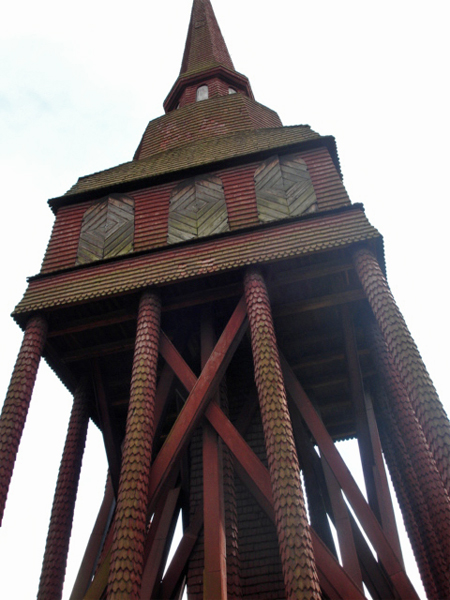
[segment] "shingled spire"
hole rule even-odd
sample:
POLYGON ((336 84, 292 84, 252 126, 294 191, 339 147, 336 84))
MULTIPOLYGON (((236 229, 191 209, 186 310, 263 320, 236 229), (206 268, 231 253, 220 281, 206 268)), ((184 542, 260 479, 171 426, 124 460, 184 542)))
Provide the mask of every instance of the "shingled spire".
POLYGON ((210 0, 194 0, 191 15, 180 74, 164 103, 164 107, 167 112, 194 102, 199 99, 215 97, 239 92, 253 99, 253 96, 248 79, 239 73, 235 69, 214 13, 210 0), (205 86, 205 96, 198 97, 197 91, 200 86, 205 86))
POLYGON ((202 70, 208 69, 214 66, 221 65, 229 69, 234 70, 233 64, 210 2, 209 0, 194 0, 183 59, 179 75, 195 73, 202 70))

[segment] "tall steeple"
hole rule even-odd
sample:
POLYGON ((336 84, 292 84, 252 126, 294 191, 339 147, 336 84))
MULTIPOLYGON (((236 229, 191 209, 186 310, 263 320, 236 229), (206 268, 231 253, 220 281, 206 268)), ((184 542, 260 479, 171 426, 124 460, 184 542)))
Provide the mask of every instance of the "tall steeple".
POLYGON ((183 59, 180 72, 180 75, 188 75, 220 65, 230 70, 234 70, 234 66, 211 5, 210 0, 194 0, 183 59))
POLYGON ((247 77, 239 73, 235 69, 214 13, 210 0, 194 0, 191 15, 180 74, 164 103, 164 108, 166 112, 185 106, 199 100, 240 92, 253 99, 253 95, 247 77))
POLYGON ((255 102, 248 78, 239 73, 235 69, 209 0, 193 0, 191 16, 180 73, 164 103, 165 115, 149 122, 134 156, 134 160, 139 160, 189 144, 193 155, 194 144, 203 140, 227 136, 236 132, 281 127, 279 116, 272 110, 255 102))

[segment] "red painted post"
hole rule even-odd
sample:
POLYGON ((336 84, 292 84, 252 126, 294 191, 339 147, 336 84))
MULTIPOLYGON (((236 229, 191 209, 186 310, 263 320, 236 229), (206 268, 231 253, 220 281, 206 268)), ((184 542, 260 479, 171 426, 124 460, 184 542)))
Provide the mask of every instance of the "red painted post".
POLYGON ((139 309, 129 404, 118 497, 117 502, 108 586, 108 599, 139 599, 143 569, 144 549, 147 521, 148 490, 154 427, 154 402, 155 398, 160 327, 160 317, 161 309, 159 297, 155 293, 147 292, 141 296, 139 309))
POLYGON ((21 348, 13 372, 0 418, 0 526, 2 521, 9 487, 19 446, 28 411, 39 364, 45 343, 47 331, 47 323, 41 315, 35 315, 28 320, 21 348))
POLYGON ((377 519, 371 510, 346 465, 342 459, 332 439, 308 397, 285 358, 281 355, 281 363, 287 388, 294 403, 304 420, 319 447, 321 455, 326 460, 343 491, 362 527, 367 535, 392 582, 401 597, 419 599, 394 551, 390 545, 377 519))
POLYGON ((397 425, 394 430, 391 425, 392 432, 401 438, 395 442, 397 446, 404 445, 412 470, 402 468, 405 483, 409 489, 409 497, 416 517, 421 524, 420 533, 429 554, 433 557, 431 561, 433 575, 438 589, 438 597, 450 597, 450 582, 448 576, 450 568, 450 501, 423 433, 407 395, 390 360, 384 339, 375 325, 371 331, 377 366, 380 371, 389 402, 387 418, 391 418, 397 425))
MULTIPOLYGON (((203 467, 203 503, 204 525, 204 560, 203 583, 203 599, 208 600, 227 600, 226 540, 224 506, 222 448, 216 433, 209 424, 205 423, 203 427, 203 443, 202 447, 203 467)), ((203 369, 214 348, 215 343, 212 318, 205 310, 201 325, 201 359, 203 369)), ((212 400, 217 405, 219 400, 219 395, 217 391, 212 400)))
POLYGON ((75 394, 65 445, 61 462, 54 498, 50 522, 37 597, 40 600, 59 600, 62 596, 74 511, 83 454, 85 446, 89 417, 84 386, 80 385, 75 394))
POLYGON ((423 538, 424 531, 431 528, 429 516, 421 524, 418 519, 418 512, 414 506, 424 504, 420 484, 399 430, 398 424, 390 412, 384 390, 381 385, 377 385, 375 392, 380 435, 384 454, 402 514, 405 526, 416 560, 424 588, 429 599, 439 599, 438 594, 432 571, 431 557, 427 549, 428 545, 423 538))
POLYGON ((397 306, 376 258, 370 250, 362 248, 355 252, 353 257, 355 268, 387 345, 391 357, 416 414, 418 420, 422 427, 426 438, 447 491, 450 495, 450 423, 444 410, 415 343, 397 306))
POLYGON ((356 417, 356 428, 369 504, 380 523, 399 559, 403 563, 402 555, 395 517, 382 455, 377 426, 374 418, 371 400, 365 391, 361 371, 355 331, 353 322, 348 305, 344 305, 341 309, 346 356, 350 386, 350 390, 356 417))
POLYGON ((104 497, 101 505, 80 566, 77 577, 74 584, 71 595, 69 600, 77 600, 84 597, 96 568, 104 542, 105 541, 115 506, 115 500, 111 478, 109 472, 108 473, 104 497))
POLYGON ((266 445, 278 538, 287 598, 321 598, 321 593, 306 513, 300 477, 300 470, 297 457, 276 341, 269 298, 263 277, 255 268, 246 273, 244 281, 255 373, 266 445))

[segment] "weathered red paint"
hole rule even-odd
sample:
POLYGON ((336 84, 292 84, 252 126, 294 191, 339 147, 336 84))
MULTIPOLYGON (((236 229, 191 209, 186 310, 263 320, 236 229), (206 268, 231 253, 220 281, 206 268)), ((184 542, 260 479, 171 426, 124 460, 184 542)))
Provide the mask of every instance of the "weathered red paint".
POLYGON ((115 499, 111 479, 108 473, 104 497, 91 534, 81 563, 80 568, 71 593, 70 600, 76 600, 83 598, 88 588, 95 570, 101 549, 106 536, 113 510, 115 506, 115 499))
MULTIPOLYGON (((226 540, 224 504, 223 461, 222 447, 216 432, 205 422, 203 428, 203 446, 202 450, 203 466, 203 482, 204 550, 203 597, 219 600, 226 600, 227 596, 226 540)), ((208 311, 204 311, 201 324, 201 366, 204 367, 214 348, 215 337, 214 335, 212 314, 208 311)), ((219 402, 219 393, 217 391, 209 405, 217 406, 219 402)))
POLYGON ((370 398, 366 397, 360 369, 359 358, 353 322, 348 304, 341 308, 345 348, 350 384, 350 391, 355 409, 357 434, 366 486, 370 505, 382 526, 383 530, 399 560, 404 565, 397 528, 382 455, 377 426, 374 417, 370 398))
POLYGON ((335 446, 324 425, 289 365, 284 357, 280 354, 281 363, 286 387, 317 443, 321 452, 339 483, 386 570, 401 597, 418 599, 417 594, 376 518, 367 503, 335 446))
POLYGON ((30 318, 27 324, 21 347, 16 362, 0 417, 0 526, 2 521, 9 487, 20 442, 28 411, 39 364, 46 339, 47 329, 47 322, 40 314, 30 318))
POLYGON ((145 292, 140 300, 127 421, 125 440, 123 448, 119 490, 114 525, 114 535, 111 553, 111 563, 108 584, 108 598, 139 598, 143 571, 144 551, 147 523, 147 493, 150 470, 154 429, 154 409, 160 328, 160 299, 154 292, 145 292))
POLYGON ((235 351, 241 340, 247 326, 245 303, 243 298, 237 306, 208 360, 200 376, 195 384, 168 437, 155 460, 151 471, 149 489, 149 497, 151 502, 155 501, 172 469, 176 465, 181 453, 188 441, 200 419, 212 395, 216 389, 235 351))
POLYGON ((286 595, 289 598, 301 597, 313 599, 321 596, 308 525, 301 481, 300 472, 279 358, 268 293, 263 277, 257 269, 250 269, 245 274, 244 283, 256 382, 262 421, 274 503, 278 541, 282 565, 286 595))
POLYGON ((168 545, 168 535, 174 518, 180 491, 179 487, 171 490, 160 507, 152 522, 149 537, 152 536, 152 541, 143 572, 141 589, 140 600, 152 600, 154 589, 162 575, 163 567, 162 560, 168 545))
POLYGON ((62 595, 74 512, 82 459, 84 451, 89 419, 85 389, 85 385, 80 385, 74 396, 74 400, 54 497, 50 522, 37 596, 38 600, 59 600, 62 595))

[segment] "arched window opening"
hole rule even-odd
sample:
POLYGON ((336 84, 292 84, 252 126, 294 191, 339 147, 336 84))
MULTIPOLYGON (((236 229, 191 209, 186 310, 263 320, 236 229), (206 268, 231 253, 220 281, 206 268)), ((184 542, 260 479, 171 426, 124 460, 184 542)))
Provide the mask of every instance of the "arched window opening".
POLYGON ((202 85, 197 89, 196 96, 196 101, 200 101, 208 99, 209 95, 208 86, 206 85, 202 85))
POLYGON ((232 88, 233 87, 229 87, 228 91, 229 95, 234 94, 238 93, 237 92, 236 89, 232 88))

